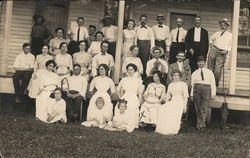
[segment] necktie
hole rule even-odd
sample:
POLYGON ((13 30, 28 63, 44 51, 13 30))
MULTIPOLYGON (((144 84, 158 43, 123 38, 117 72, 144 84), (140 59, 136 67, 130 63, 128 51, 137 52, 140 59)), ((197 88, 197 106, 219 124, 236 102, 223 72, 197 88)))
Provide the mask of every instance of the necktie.
POLYGON ((78 28, 77 37, 77 42, 79 42, 80 38, 80 27, 78 28))
POLYGON ((163 26, 162 25, 158 25, 159 28, 163 28, 163 26))
POLYGON ((220 36, 221 36, 225 33, 223 31, 220 36))
POLYGON ((203 82, 204 80, 204 76, 202 68, 201 70, 201 78, 203 82))
POLYGON ((179 41, 179 27, 177 30, 176 42, 178 43, 179 41))

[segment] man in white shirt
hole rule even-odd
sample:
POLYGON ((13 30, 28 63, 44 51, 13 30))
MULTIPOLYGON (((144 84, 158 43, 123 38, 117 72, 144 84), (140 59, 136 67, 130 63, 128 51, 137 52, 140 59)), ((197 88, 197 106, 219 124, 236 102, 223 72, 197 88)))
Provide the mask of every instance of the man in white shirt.
POLYGON ((139 56, 142 62, 143 66, 143 70, 144 70, 143 74, 143 78, 147 77, 146 76, 146 72, 145 72, 148 59, 149 61, 150 53, 150 49, 154 47, 155 45, 155 41, 153 29, 151 27, 147 26, 147 16, 145 15, 141 15, 140 18, 140 25, 135 29, 136 33, 137 43, 139 50, 139 56))
MULTIPOLYGON (((165 19, 163 15, 158 15, 156 19, 157 19, 158 24, 153 26, 152 28, 154 32, 155 42, 155 46, 158 46, 163 48, 164 52, 164 53, 169 53, 171 43, 170 40, 170 31, 168 26, 164 24, 163 24, 165 19)), ((163 54, 165 55, 167 54, 163 54)))
POLYGON ((89 35, 88 30, 84 25, 84 18, 82 17, 78 17, 77 20, 77 27, 70 28, 72 29, 67 33, 71 41, 69 44, 69 54, 72 54, 79 51, 78 44, 78 42, 83 40, 88 41, 89 39, 89 35))
POLYGON ((204 67, 205 65, 205 59, 202 55, 197 59, 197 63, 199 67, 200 68, 195 71, 194 71, 191 77, 191 87, 192 85, 191 91, 191 95, 190 93, 191 98, 194 102, 195 107, 197 115, 197 120, 196 129, 199 130, 203 130, 207 126, 205 125, 207 113, 209 107, 209 103, 210 99, 214 99, 216 95, 216 90, 215 79, 214 75, 212 71, 204 67))
MULTIPOLYGON (((67 76, 68 85, 68 91, 66 101, 67 103, 68 119, 72 121, 79 121, 80 118, 81 102, 83 105, 84 110, 86 110, 87 110, 86 105, 86 93, 88 85, 87 79, 79 73, 81 73, 81 66, 78 64, 74 64, 73 69, 73 75, 68 77, 67 76)), ((67 84, 67 83, 64 83, 64 85, 67 84)))
POLYGON ((190 90, 191 86, 191 69, 189 65, 188 60, 185 60, 185 53, 180 51, 177 55, 176 58, 177 58, 177 62, 174 63, 169 65, 168 78, 168 84, 172 82, 172 78, 171 75, 172 71, 177 69, 178 70, 182 72, 182 76, 180 80, 186 83, 190 90))
POLYGON ((212 70, 215 76, 216 84, 216 86, 219 86, 220 78, 221 78, 222 70, 224 66, 226 59, 226 58, 228 54, 230 50, 231 52, 232 40, 232 33, 228 32, 227 30, 229 26, 229 24, 228 19, 223 19, 219 21, 221 31, 218 31, 213 34, 210 39, 210 51, 208 57, 208 69, 212 70))
POLYGON ((35 58, 30 52, 31 48, 30 44, 26 43, 24 43, 23 46, 23 53, 19 54, 16 58, 14 62, 14 67, 15 73, 13 77, 13 81, 15 92, 15 101, 19 103, 22 102, 21 96, 25 93, 24 92, 28 85, 34 68, 34 64, 35 58), (20 85, 20 81, 21 79, 21 83, 20 85))
POLYGON ((100 64, 104 64, 108 65, 108 66, 110 70, 109 74, 110 76, 111 77, 112 77, 112 73, 114 69, 114 60, 113 56, 107 53, 109 45, 109 42, 105 41, 104 40, 101 44, 101 53, 99 53, 92 58, 92 73, 94 78, 97 74, 97 70, 100 64))
POLYGON ((168 71, 168 65, 166 61, 160 58, 164 53, 164 50, 160 47, 154 47, 151 49, 151 53, 153 57, 153 59, 149 60, 147 63, 146 72, 148 80, 148 83, 152 81, 153 72, 157 70, 159 70, 163 75, 161 79, 161 80, 165 80, 162 82, 166 83, 166 79, 168 78, 166 78, 168 71))
POLYGON ((107 52, 111 54, 113 57, 114 58, 115 58, 116 44, 118 33, 118 27, 113 25, 114 21, 113 23, 113 18, 110 16, 105 16, 103 20, 103 23, 104 27, 100 30, 103 32, 104 36, 104 40, 108 41, 109 43, 109 47, 107 52))
POLYGON ((187 33, 187 32, 183 27, 182 29, 183 20, 181 18, 177 18, 176 21, 176 25, 177 27, 171 31, 170 35, 171 37, 171 43, 169 57, 169 64, 171 64, 177 61, 176 56, 177 55, 179 51, 181 51, 185 52, 185 37, 187 33))
POLYGON ((185 46, 187 50, 187 55, 186 55, 190 62, 190 66, 193 73, 197 68, 198 70, 197 59, 198 57, 203 55, 206 60, 209 46, 209 42, 208 31, 202 27, 201 26, 202 19, 200 16, 196 16, 198 17, 195 17, 195 26, 188 30, 185 40, 185 46))

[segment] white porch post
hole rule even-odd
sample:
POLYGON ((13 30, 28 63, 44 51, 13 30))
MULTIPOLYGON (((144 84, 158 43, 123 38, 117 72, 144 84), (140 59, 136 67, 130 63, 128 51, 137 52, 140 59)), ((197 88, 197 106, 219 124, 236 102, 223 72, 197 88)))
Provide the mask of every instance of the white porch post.
MULTIPOLYGON (((7 69, 7 62, 9 46, 8 47, 9 39, 9 38, 12 20, 13 1, 4 1, 6 4, 6 9, 4 29, 3 34, 4 32, 2 47, 1 64, 0 74, 2 75, 6 75, 7 69)), ((2 12, 1 14, 3 14, 2 12)))
POLYGON ((121 58, 122 42, 122 36, 123 26, 124 16, 125 4, 125 0, 119 0, 119 4, 118 17, 118 36, 116 46, 115 64, 114 81, 117 84, 119 82, 121 67, 121 58))
POLYGON ((238 32, 239 20, 240 4, 240 0, 234 0, 233 18, 232 27, 232 44, 231 57, 231 61, 230 82, 230 94, 235 94, 236 76, 237 58, 237 54, 238 36, 238 32))

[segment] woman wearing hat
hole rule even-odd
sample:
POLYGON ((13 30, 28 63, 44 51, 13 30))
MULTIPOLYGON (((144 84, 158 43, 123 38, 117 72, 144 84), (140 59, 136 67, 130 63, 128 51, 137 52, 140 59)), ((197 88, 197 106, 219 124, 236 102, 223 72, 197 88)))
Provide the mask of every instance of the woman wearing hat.
POLYGON ((219 82, 221 77, 223 66, 225 63, 227 55, 231 50, 232 40, 232 33, 228 32, 227 30, 229 26, 229 22, 227 18, 220 20, 219 22, 221 30, 216 32, 211 36, 210 51, 208 57, 208 69, 212 70, 215 76, 216 84, 216 86, 219 86, 219 82))

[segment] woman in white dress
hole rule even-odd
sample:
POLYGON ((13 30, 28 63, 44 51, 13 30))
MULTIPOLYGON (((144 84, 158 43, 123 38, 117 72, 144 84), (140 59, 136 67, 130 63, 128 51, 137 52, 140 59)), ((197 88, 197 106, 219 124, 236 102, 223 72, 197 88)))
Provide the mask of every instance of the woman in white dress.
POLYGON ((86 47, 87 45, 85 41, 81 41, 80 40, 79 45, 80 52, 74 53, 73 56, 73 64, 79 64, 81 67, 82 72, 80 73, 82 74, 88 70, 88 73, 92 68, 92 55, 90 53, 86 52, 86 47))
MULTIPOLYGON (((128 64, 127 67, 126 66, 128 76, 122 79, 119 84, 117 88, 117 93, 119 98, 121 99, 125 99, 127 102, 127 109, 133 121, 133 124, 134 128, 138 128, 139 118, 139 110, 140 104, 142 100, 142 95, 144 88, 143 83, 142 85, 142 80, 135 76, 135 72, 137 71, 137 66, 133 64, 128 64)), ((115 113, 118 111, 118 108, 116 106, 115 113)))
POLYGON ((158 110, 160 106, 161 106, 165 99, 166 88, 162 83, 161 85, 160 79, 162 75, 163 74, 159 71, 154 71, 153 74, 153 82, 149 84, 144 94, 144 102, 140 110, 140 121, 142 124, 147 123, 145 124, 150 124, 154 126, 156 125, 158 116, 158 110))
POLYGON ((171 74, 173 78, 173 82, 169 84, 166 99, 166 103, 162 105, 159 109, 158 114, 158 118, 156 128, 156 132, 161 134, 168 135, 172 135, 177 134, 180 128, 182 114, 186 112, 186 107, 188 96, 189 98, 187 84, 184 82, 180 81, 180 76, 181 78, 182 74, 179 70, 173 70, 171 74))
POLYGON ((55 33, 56 33, 56 37, 52 39, 51 39, 49 44, 51 49, 51 52, 52 56, 56 56, 56 55, 61 53, 61 51, 59 47, 60 47, 60 45, 62 42, 69 43, 69 39, 66 39, 63 37, 65 32, 64 29, 59 27, 60 28, 56 28, 55 33))
POLYGON ((136 76, 138 76, 138 78, 141 78, 141 74, 143 73, 143 66, 140 58, 138 57, 137 56, 139 52, 139 50, 138 46, 134 45, 133 44, 130 48, 131 54, 131 56, 125 58, 125 60, 123 62, 122 68, 122 72, 124 77, 127 76, 126 72, 127 74, 126 66, 131 63, 136 65, 137 67, 136 76))
POLYGON ((53 93, 53 97, 49 99, 48 106, 47 120, 45 121, 48 123, 57 123, 55 122, 61 123, 65 123, 67 122, 66 111, 66 103, 62 98, 62 90, 60 88, 56 88, 53 93))
POLYGON ((41 73, 39 81, 39 93, 36 99, 36 118, 42 121, 46 122, 47 120, 48 107, 50 99, 50 95, 55 89, 56 88, 60 86, 60 80, 59 76, 55 73, 53 71, 56 65, 56 63, 52 60, 50 60, 46 62, 46 70, 42 73, 41 73))
POLYGON ((88 54, 89 53, 94 57, 96 54, 101 53, 101 42, 103 41, 104 37, 104 36, 103 32, 99 31, 95 33, 95 41, 92 42, 88 50, 88 54))
POLYGON ((48 60, 52 60, 53 58, 52 56, 48 54, 50 47, 49 45, 43 45, 42 50, 42 54, 36 56, 36 58, 34 66, 34 71, 28 87, 28 92, 29 90, 28 96, 31 98, 36 98, 39 92, 39 81, 40 75, 46 68, 45 64, 48 60))
POLYGON ((68 52, 68 44, 63 42, 64 43, 61 43, 59 48, 61 49, 61 53, 55 56, 55 61, 57 65, 56 72, 59 76, 60 76, 61 80, 66 77, 69 76, 71 71, 72 71, 73 67, 72 56, 66 52, 68 52))
MULTIPOLYGON (((95 77, 91 82, 89 90, 93 95, 90 100, 88 109, 87 113, 92 113, 95 108, 96 104, 96 100, 98 97, 102 97, 104 99, 105 105, 104 109, 110 112, 112 118, 113 105, 111 102, 111 97, 115 92, 115 86, 113 81, 111 78, 107 77, 107 74, 109 70, 109 67, 105 64, 100 64, 98 68, 99 76, 95 77), (111 96, 109 95, 108 90, 110 90, 111 94, 111 96)), ((88 116, 87 114, 87 118, 88 120, 88 116)))
POLYGON ((136 44, 136 33, 134 29, 135 25, 135 23, 133 19, 129 19, 127 24, 127 28, 123 30, 123 50, 122 52, 123 60, 127 57, 131 56, 130 46, 131 48, 131 46, 136 44))

